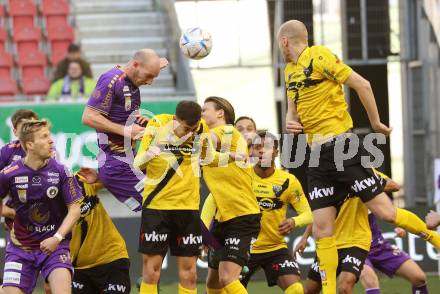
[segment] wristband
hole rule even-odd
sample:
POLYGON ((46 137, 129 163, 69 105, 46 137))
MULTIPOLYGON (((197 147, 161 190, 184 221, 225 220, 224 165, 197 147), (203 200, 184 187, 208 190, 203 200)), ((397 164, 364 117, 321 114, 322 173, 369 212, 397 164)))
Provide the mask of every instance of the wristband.
POLYGON ((52 236, 55 237, 60 243, 64 238, 61 234, 57 232, 58 233, 56 233, 52 236))

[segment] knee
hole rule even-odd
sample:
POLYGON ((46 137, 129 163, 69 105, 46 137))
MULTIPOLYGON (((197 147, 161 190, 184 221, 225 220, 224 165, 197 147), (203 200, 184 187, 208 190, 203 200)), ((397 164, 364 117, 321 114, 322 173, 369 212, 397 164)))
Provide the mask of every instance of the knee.
POLYGON ((312 232, 315 239, 319 239, 333 236, 333 230, 332 226, 329 226, 328 222, 322 223, 313 223, 313 227, 312 232))
POLYGON ((427 282, 426 274, 420 270, 418 271, 417 271, 412 275, 411 275, 409 279, 413 287, 414 286, 420 286, 426 284, 427 282))
POLYGON ((179 271, 179 276, 181 283, 189 284, 191 285, 195 285, 197 280, 197 275, 196 266, 189 266, 187 267, 181 268, 179 271))
POLYGON ((380 210, 374 213, 380 219, 388 223, 395 223, 396 217, 396 210, 393 206, 392 208, 384 210, 380 210))
POLYGON ((377 276, 368 272, 363 271, 360 278, 362 284, 364 288, 379 288, 379 284, 377 276))
POLYGON ((338 293, 343 294, 350 294, 352 293, 355 282, 355 280, 351 280, 351 279, 349 280, 340 280, 339 282, 338 289, 338 293))
POLYGON ((145 264, 144 262, 143 273, 143 280, 146 282, 150 284, 156 284, 158 283, 160 278, 161 266, 159 266, 151 264, 145 264))
POLYGON ((226 271, 224 271, 219 277, 219 282, 222 288, 226 287, 228 285, 234 281, 235 280, 233 275, 226 271))

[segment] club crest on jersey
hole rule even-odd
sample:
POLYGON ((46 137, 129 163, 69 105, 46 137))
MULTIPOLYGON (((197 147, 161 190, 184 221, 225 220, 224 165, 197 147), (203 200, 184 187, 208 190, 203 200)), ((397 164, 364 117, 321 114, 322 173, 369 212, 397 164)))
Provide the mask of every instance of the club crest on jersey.
POLYGON ((57 187, 56 186, 52 186, 47 189, 47 196, 52 199, 58 195, 58 191, 59 191, 57 187))
POLYGON ((19 200, 23 203, 26 203, 27 199, 27 190, 23 189, 19 189, 21 190, 17 190, 19 200))
POLYGON ((12 161, 16 161, 21 159, 23 157, 19 155, 15 155, 12 157, 12 161))
POLYGON ((278 185, 272 185, 272 188, 275 193, 279 193, 282 189, 282 186, 278 185))
POLYGON ((124 97, 125 101, 125 109, 126 111, 130 111, 131 109, 131 96, 132 96, 129 88, 126 84, 123 88, 124 97))

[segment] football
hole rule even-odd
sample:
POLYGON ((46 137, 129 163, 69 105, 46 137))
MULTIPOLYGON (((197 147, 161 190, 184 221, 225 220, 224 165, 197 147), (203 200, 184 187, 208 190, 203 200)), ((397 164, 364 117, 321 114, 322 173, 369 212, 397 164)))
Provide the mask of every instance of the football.
POLYGON ((205 30, 199 27, 195 27, 187 29, 183 32, 179 42, 182 53, 187 57, 192 59, 197 60, 201 59, 205 57, 211 52, 212 46, 212 38, 210 34, 205 30))

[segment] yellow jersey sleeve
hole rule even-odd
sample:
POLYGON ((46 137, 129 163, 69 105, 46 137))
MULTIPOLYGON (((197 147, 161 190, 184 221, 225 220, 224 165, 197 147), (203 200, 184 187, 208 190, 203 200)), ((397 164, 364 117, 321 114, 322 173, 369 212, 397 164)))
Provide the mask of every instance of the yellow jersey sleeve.
POLYGON ((289 82, 290 77, 289 77, 293 72, 289 64, 285 67, 284 73, 286 84, 285 82, 286 91, 286 95, 288 99, 291 99, 295 101, 295 98, 297 94, 297 92, 290 89, 289 90, 289 85, 288 80, 289 82))
POLYGON ((332 80, 340 84, 344 83, 348 78, 351 74, 353 70, 349 66, 345 64, 333 53, 327 48, 323 46, 316 46, 318 58, 315 62, 316 70, 322 74, 325 77, 330 80, 332 80))
POLYGON ((222 165, 226 164, 230 161, 229 152, 219 152, 217 151, 213 142, 213 137, 209 131, 209 128, 204 120, 201 120, 201 126, 203 129, 200 139, 202 148, 201 151, 201 162, 200 160, 201 165, 205 165, 213 167, 222 165))
POLYGON ((207 198, 206 198, 202 208, 200 216, 202 221, 206 228, 209 228, 210 224, 216 213, 217 207, 213 195, 210 193, 207 198))
POLYGON ((301 185, 298 180, 292 177, 292 184, 290 196, 290 203, 298 214, 297 216, 293 218, 295 222, 295 227, 301 227, 312 223, 312 212, 308 202, 306 198, 301 185))
POLYGON ((151 144, 158 129, 161 125, 160 121, 158 117, 153 117, 148 123, 145 129, 143 137, 137 154, 134 160, 134 167, 140 170, 144 170, 146 167, 148 160, 147 156, 147 151, 151 145, 151 144))
POLYGON ((373 172, 377 175, 381 177, 385 180, 389 180, 391 178, 389 177, 383 173, 374 168, 372 168, 373 172))

